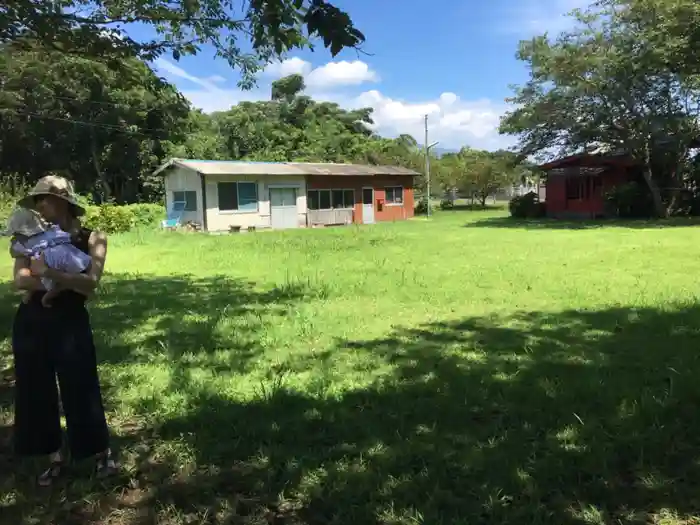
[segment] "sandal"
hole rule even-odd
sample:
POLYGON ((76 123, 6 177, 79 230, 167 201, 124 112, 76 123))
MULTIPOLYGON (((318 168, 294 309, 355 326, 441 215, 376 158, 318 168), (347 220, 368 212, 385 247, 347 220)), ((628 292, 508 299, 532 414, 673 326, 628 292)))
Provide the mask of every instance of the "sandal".
POLYGON ((42 487, 47 487, 51 486, 54 481, 61 477, 63 470, 65 466, 65 462, 61 459, 62 460, 58 460, 52 461, 48 469, 47 469, 42 473, 38 476, 37 481, 38 485, 42 487))
POLYGON ((112 457, 110 452, 99 454, 96 461, 95 470, 96 476, 99 478, 104 478, 109 476, 113 474, 117 471, 117 465, 112 457))

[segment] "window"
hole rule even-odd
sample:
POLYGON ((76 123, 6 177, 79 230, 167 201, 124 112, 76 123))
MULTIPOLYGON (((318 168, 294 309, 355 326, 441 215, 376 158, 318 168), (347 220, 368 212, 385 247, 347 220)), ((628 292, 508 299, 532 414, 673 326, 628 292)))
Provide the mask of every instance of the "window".
POLYGON ((274 187, 270 189, 270 203, 271 207, 297 207, 297 189, 292 187, 274 187))
POLYGON ((590 199, 592 194, 600 194, 601 181, 599 177, 583 176, 577 176, 575 177, 570 177, 566 179, 566 200, 586 200, 590 199))
POLYGON ((403 205, 403 187, 386 187, 385 190, 385 200, 386 204, 391 205, 403 205))
POLYGON ((185 204, 183 211, 188 212, 197 212, 197 191, 173 191, 172 196, 173 202, 184 202, 185 204))
POLYGON ((307 193, 307 206, 309 210, 316 210, 320 209, 319 194, 318 190, 314 190, 307 193))
POLYGON ((257 183, 253 182, 221 182, 217 184, 218 190, 218 206, 220 211, 258 212, 258 194, 257 183))
POLYGON ((307 196, 307 203, 308 209, 313 210, 346 209, 350 209, 354 207, 355 203, 354 190, 350 189, 335 189, 331 190, 309 190, 307 196))

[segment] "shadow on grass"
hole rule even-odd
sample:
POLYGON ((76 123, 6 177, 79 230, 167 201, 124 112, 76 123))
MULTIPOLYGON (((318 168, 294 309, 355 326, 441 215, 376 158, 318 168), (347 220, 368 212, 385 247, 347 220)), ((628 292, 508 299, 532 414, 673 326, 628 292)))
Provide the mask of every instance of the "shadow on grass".
MULTIPOLYGON (((122 442, 133 459, 124 475, 103 488, 76 483, 43 498, 21 485, 0 511, 14 524, 32 516, 41 522, 75 523, 168 524, 410 524, 534 523, 558 525, 663 523, 678 525, 700 515, 700 426, 698 418, 700 359, 700 306, 661 309, 616 309, 589 312, 519 313, 505 317, 471 318, 397 330, 378 340, 339 340, 332 349, 293 359, 271 373, 254 398, 245 401, 195 385, 177 356, 210 351, 200 343, 221 344, 212 324, 225 302, 226 289, 237 292, 231 309, 244 317, 267 304, 271 309, 314 292, 310 290, 256 292, 242 283, 218 281, 218 288, 205 281, 197 294, 185 280, 180 284, 154 280, 151 296, 147 280, 113 283, 113 301, 95 307, 109 361, 137 365, 144 356, 122 345, 117 333, 148 318, 163 330, 200 330, 199 338, 166 344, 172 357, 173 381, 167 389, 187 397, 191 410, 182 416, 165 418, 164 424, 133 427, 122 442), (341 392, 334 385, 340 375, 369 373, 385 366, 390 370, 373 384, 341 392), (288 379, 310 371, 329 386, 322 394, 308 395, 288 379), (187 462, 177 451, 187 449, 187 462)), ((263 326, 251 324, 248 344, 226 343, 231 353, 254 351, 263 326)))
POLYGON ((697 410, 700 394, 696 384, 700 368, 700 307, 664 311, 616 309, 595 312, 523 313, 501 318, 473 318, 399 330, 380 340, 342 341, 327 352, 289 362, 251 401, 244 402, 179 382, 171 388, 191 396, 191 411, 156 428, 136 429, 131 438, 141 457, 121 495, 136 503, 103 503, 101 513, 119 512, 124 523, 183 523, 281 524, 514 523, 570 524, 603 523, 666 523, 679 525, 700 510, 699 475, 700 437, 697 410), (330 379, 327 393, 313 397, 293 388, 284 379, 299 371, 330 369, 344 362, 357 362, 356 372, 390 366, 392 372, 372 385, 338 394, 330 379), (184 465, 176 454, 169 455, 167 444, 180 443, 194 454, 195 462, 184 465))
MULTIPOLYGON (((318 293, 305 282, 291 283, 277 288, 261 290, 253 282, 227 277, 197 278, 189 276, 166 277, 110 275, 104 279, 100 297, 89 303, 99 360, 102 365, 114 365, 124 369, 159 360, 166 365, 173 379, 173 388, 186 388, 193 356, 199 357, 206 362, 210 355, 224 349, 227 359, 212 361, 211 370, 232 373, 245 371, 249 361, 264 349, 262 334, 275 315, 284 315, 294 302, 317 297, 318 293), (229 330, 220 330, 224 324, 229 330)), ((0 427, 0 514, 14 519, 13 524, 35 519, 42 523, 55 521, 62 524, 86 523, 104 502, 102 498, 90 499, 97 487, 89 482, 77 482, 50 493, 37 488, 31 479, 38 465, 18 464, 13 457, 11 446, 11 433, 13 381, 10 340, 12 322, 19 299, 7 285, 0 285, 0 427), (12 495, 15 503, 5 507, 2 497, 4 493, 12 495)), ((119 384, 111 384, 103 377, 103 388, 108 413, 124 407, 113 406, 111 393, 124 387, 129 372, 119 375, 119 384)), ((124 420, 122 427, 112 430, 127 437, 115 438, 116 447, 134 448, 138 443, 128 433, 129 420, 124 420)), ((115 487, 107 487, 107 494, 115 487)), ((134 424, 134 430, 142 427, 134 424)))
POLYGON ((264 316, 284 315, 288 307, 296 302, 317 298, 320 293, 304 282, 290 283, 282 287, 264 290, 258 289, 256 283, 224 276, 197 278, 189 276, 169 277, 143 277, 121 276, 107 281, 91 310, 98 345, 101 349, 100 363, 117 364, 152 362, 156 353, 162 354, 171 365, 186 364, 189 356, 199 354, 212 354, 222 349, 230 352, 231 361, 225 364, 225 371, 244 371, 247 360, 254 357, 261 349, 260 332, 266 329, 264 316), (221 324, 228 325, 229 330, 220 330, 221 324))
POLYGON ((455 211, 499 211, 507 209, 507 205, 501 204, 500 203, 494 204, 487 203, 486 205, 482 205, 477 203, 472 204, 466 203, 459 203, 461 204, 456 204, 452 207, 440 208, 440 211, 448 212, 455 211))
POLYGON ((558 230, 586 230, 604 228, 654 229, 659 228, 688 227, 700 225, 700 217, 686 217, 661 220, 581 220, 539 219, 517 219, 509 217, 498 217, 477 220, 466 224, 466 228, 495 228, 541 230, 553 229, 558 230))

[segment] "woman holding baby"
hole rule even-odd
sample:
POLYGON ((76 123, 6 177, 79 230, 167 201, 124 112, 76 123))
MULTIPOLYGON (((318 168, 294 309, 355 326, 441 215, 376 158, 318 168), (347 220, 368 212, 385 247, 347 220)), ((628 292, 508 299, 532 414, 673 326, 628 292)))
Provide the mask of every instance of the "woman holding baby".
POLYGON ((85 301, 93 295, 101 279, 107 253, 107 238, 102 234, 82 227, 79 218, 85 212, 77 200, 71 184, 62 177, 48 176, 41 179, 30 193, 18 203, 20 207, 36 211, 46 222, 55 225, 56 229, 70 234, 69 243, 89 257, 90 263, 81 273, 62 271, 48 265, 44 254, 32 257, 18 255, 15 251, 14 280, 16 287, 26 292, 26 298, 19 306, 14 321, 12 339, 16 381, 14 434, 16 451, 21 456, 47 455, 51 464, 38 478, 39 485, 48 486, 61 475, 66 464, 63 454, 59 407, 59 393, 66 421, 68 446, 73 461, 94 457, 97 476, 112 474, 116 467, 109 448, 109 437, 98 376, 92 329, 85 301), (47 296, 46 285, 51 282, 50 300, 47 296))

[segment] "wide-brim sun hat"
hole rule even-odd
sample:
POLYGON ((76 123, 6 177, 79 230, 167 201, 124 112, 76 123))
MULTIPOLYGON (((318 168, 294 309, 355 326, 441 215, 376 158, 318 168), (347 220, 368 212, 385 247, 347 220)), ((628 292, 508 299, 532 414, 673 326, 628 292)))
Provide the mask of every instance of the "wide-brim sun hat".
POLYGON ((24 208, 34 209, 37 196, 53 195, 71 204, 74 208, 76 216, 84 216, 85 210, 78 200, 72 184, 70 181, 62 177, 54 175, 49 175, 40 179, 28 194, 18 201, 17 205, 24 208))

